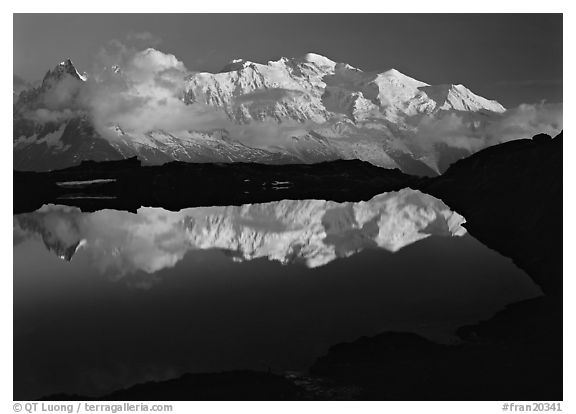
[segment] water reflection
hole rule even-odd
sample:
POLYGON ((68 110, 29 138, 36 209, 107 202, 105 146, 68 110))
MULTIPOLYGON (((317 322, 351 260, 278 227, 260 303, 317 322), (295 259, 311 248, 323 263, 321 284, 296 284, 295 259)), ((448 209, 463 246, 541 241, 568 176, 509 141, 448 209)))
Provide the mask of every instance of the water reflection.
POLYGON ((466 231, 461 225, 465 221, 463 217, 449 209, 442 201, 418 191, 406 189, 401 191, 381 194, 366 202, 342 203, 320 200, 287 200, 262 204, 248 204, 241 206, 191 208, 173 212, 157 208, 140 208, 137 214, 122 211, 106 210, 93 213, 82 213, 79 209, 65 206, 46 205, 35 212, 14 217, 14 236, 16 241, 35 235, 40 235, 46 246, 62 259, 70 261, 79 248, 90 252, 95 266, 104 272, 108 271, 118 277, 140 270, 150 274, 167 267, 173 267, 190 249, 227 249, 235 262, 263 257, 283 263, 302 262, 309 267, 322 266, 339 257, 347 257, 368 247, 379 247, 392 252, 431 235, 463 235, 466 231))
POLYGON ((324 265, 340 257, 348 257, 366 248, 377 247, 393 252, 431 235, 461 236, 467 231, 461 226, 465 221, 463 217, 449 209, 442 201, 418 191, 407 189, 401 191, 381 194, 366 202, 342 203, 320 200, 293 200, 237 206, 194 208, 173 212, 157 208, 140 208, 136 214, 121 211, 105 210, 92 213, 82 213, 79 209, 65 206, 46 205, 35 212, 14 217, 14 243, 39 235, 48 249, 63 259, 70 261, 79 249, 86 249, 98 269, 117 278, 139 271, 151 274, 176 265, 188 251, 202 249, 222 249, 230 252, 229 256, 235 261, 244 261, 262 257, 283 263, 301 262, 311 268, 324 265))
POLYGON ((240 369, 304 371, 332 345, 389 330, 415 332, 436 340, 451 341, 454 328, 489 317, 506 304, 541 294, 539 289, 514 263, 465 234, 463 218, 434 197, 407 189, 399 192, 381 194, 366 202, 342 203, 318 200, 288 201, 239 206, 195 208, 172 212, 157 208, 142 208, 136 213, 107 210, 87 214, 71 207, 48 205, 33 213, 14 216, 14 399, 25 400, 62 392, 96 396, 140 382, 168 379, 188 372, 213 372, 240 369), (109 278, 121 279, 123 283, 110 283, 109 278))

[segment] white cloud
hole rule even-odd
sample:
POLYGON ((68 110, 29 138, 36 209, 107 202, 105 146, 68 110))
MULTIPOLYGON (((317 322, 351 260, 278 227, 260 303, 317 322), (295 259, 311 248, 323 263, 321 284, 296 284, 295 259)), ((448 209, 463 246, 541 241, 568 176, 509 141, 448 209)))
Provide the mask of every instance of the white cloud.
POLYGON ((523 104, 515 108, 512 108, 501 114, 483 114, 448 112, 440 113, 435 116, 420 118, 415 126, 414 133, 407 136, 407 140, 414 149, 426 152, 430 151, 437 144, 442 143, 455 148, 462 148, 474 152, 491 145, 518 139, 529 138, 539 133, 545 133, 553 136, 559 133, 563 127, 563 106, 561 102, 555 104, 542 102, 538 104, 523 104))
POLYGON ((136 51, 117 43, 114 50, 101 53, 105 69, 88 81, 81 94, 81 106, 85 108, 93 120, 96 128, 106 138, 115 139, 115 135, 110 133, 109 126, 118 125, 125 130, 142 133, 157 129, 175 131, 221 127, 231 125, 223 111, 202 104, 186 105, 181 99, 185 77, 190 73, 183 63, 174 56, 151 48, 141 51, 136 51), (110 69, 114 65, 119 66, 121 70, 117 73, 110 69))
POLYGON ((553 136, 559 133, 563 128, 563 103, 547 103, 543 102, 538 104, 523 104, 506 112, 501 119, 488 125, 486 129, 486 136, 492 140, 487 144, 493 144, 518 139, 531 137, 539 133, 545 133, 553 136))
POLYGON ((66 108, 62 110, 52 110, 44 108, 40 108, 35 110, 27 112, 25 115, 27 118, 40 123, 60 123, 78 116, 82 113, 79 111, 66 108))

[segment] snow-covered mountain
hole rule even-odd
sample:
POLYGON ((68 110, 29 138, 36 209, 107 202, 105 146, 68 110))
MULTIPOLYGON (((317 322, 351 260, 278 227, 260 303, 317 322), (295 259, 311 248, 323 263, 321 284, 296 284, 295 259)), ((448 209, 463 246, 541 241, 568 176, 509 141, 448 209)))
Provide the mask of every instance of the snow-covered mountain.
POLYGON ((463 217, 452 211, 440 200, 415 190, 406 189, 399 192, 383 193, 366 202, 342 203, 320 200, 293 200, 237 206, 191 208, 173 212, 157 208, 140 208, 136 214, 112 210, 84 213, 73 207, 46 205, 34 213, 22 214, 14 217, 14 229, 19 241, 34 235, 41 237, 46 247, 65 260, 70 260, 80 248, 86 249, 93 258, 96 265, 116 276, 141 271, 151 274, 163 268, 174 266, 189 250, 204 249, 219 249, 227 251, 237 261, 266 258, 284 263, 301 262, 310 267, 322 266, 340 257, 347 257, 368 248, 381 248, 393 252, 431 235, 460 236, 467 231, 461 226, 465 221, 463 217))
MULTIPOLYGON (((472 130, 491 117, 506 111, 498 102, 478 96, 462 85, 430 85, 392 69, 382 72, 365 72, 348 64, 335 62, 325 57, 311 53, 299 58, 283 58, 263 64, 237 59, 229 63, 218 73, 177 73, 177 82, 168 89, 183 107, 168 114, 179 113, 178 122, 144 130, 116 121, 102 123, 92 99, 95 94, 101 99, 107 84, 99 77, 80 73, 68 58, 47 73, 39 87, 26 90, 20 94, 14 105, 14 167, 25 170, 47 170, 76 164, 85 159, 106 160, 137 156, 147 163, 160 163, 172 160, 196 162, 232 162, 239 161, 271 163, 317 162, 338 159, 361 159, 386 168, 399 168, 408 173, 427 175, 438 173, 453 160, 469 154, 471 150, 434 144, 423 145, 415 139, 424 120, 434 120, 452 113, 462 115, 472 130), (211 118, 199 127, 182 126, 181 117, 205 119, 208 109, 211 118)), ((122 79, 122 87, 129 88, 135 83, 119 66, 112 66, 107 72, 108 79, 122 79)), ((154 86, 173 82, 163 77, 170 69, 152 74, 154 86)), ((149 99, 141 87, 131 99, 149 99)), ((159 95, 158 102, 162 104, 167 99, 159 95)), ((143 56, 157 52, 149 48, 143 56)))
POLYGON ((366 73, 345 63, 337 63, 325 57, 310 53, 301 58, 273 60, 266 65, 235 59, 219 73, 197 73, 186 81, 185 100, 190 103, 199 101, 223 108, 230 117, 238 122, 262 121, 268 119, 280 121, 287 119, 302 121, 312 121, 320 124, 331 120, 339 113, 354 122, 375 118, 395 122, 405 117, 420 114, 430 114, 443 110, 504 112, 505 108, 496 101, 491 101, 476 95, 462 85, 444 85, 432 86, 407 76, 394 69, 381 73, 366 73))

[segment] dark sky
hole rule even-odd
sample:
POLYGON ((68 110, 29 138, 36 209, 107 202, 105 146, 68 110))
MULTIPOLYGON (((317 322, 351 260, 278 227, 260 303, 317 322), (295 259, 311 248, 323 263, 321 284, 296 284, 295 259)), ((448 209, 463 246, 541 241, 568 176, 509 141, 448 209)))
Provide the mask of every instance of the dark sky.
POLYGON ((65 57, 70 57, 81 72, 91 67, 94 55, 112 39, 142 44, 143 33, 147 31, 149 43, 164 52, 175 54, 190 70, 218 71, 232 58, 242 58, 262 63, 283 56, 292 57, 314 52, 365 70, 384 70, 393 67, 410 76, 429 83, 462 83, 480 95, 498 100, 506 106, 542 101, 562 102, 562 14, 426 14, 233 14, 14 14, 14 74, 29 80, 36 80, 65 57))

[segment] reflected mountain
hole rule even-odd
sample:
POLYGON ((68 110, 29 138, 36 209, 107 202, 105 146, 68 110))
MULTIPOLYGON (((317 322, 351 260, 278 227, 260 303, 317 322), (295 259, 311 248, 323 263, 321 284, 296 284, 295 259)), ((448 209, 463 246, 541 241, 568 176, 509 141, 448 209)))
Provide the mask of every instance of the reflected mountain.
POLYGON ((338 258, 347 257, 368 248, 380 248, 392 252, 432 235, 449 236, 461 236, 467 232, 462 226, 465 221, 463 217, 452 211, 440 200, 415 190, 405 189, 401 191, 380 194, 365 202, 337 202, 321 200, 286 200, 275 202, 237 206, 188 208, 175 213, 159 208, 139 208, 136 214, 124 211, 104 210, 92 213, 83 213, 78 208, 58 205, 46 205, 35 212, 14 216, 14 243, 36 235, 41 237, 47 248, 64 260, 70 261, 80 248, 88 251, 95 267, 118 278, 139 271, 151 274, 176 265, 188 251, 202 249, 223 249, 235 261, 265 258, 283 263, 302 263, 311 268, 324 265, 338 258))

